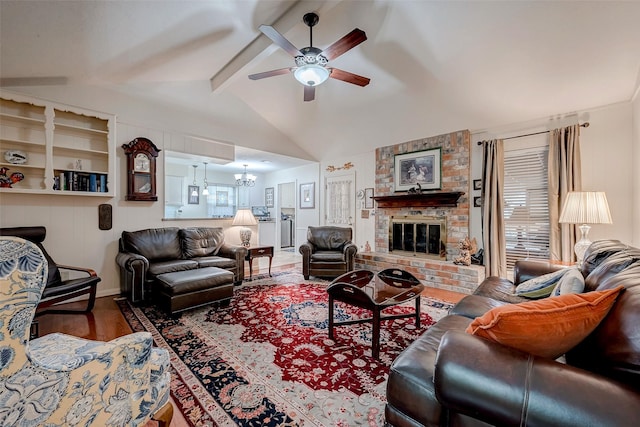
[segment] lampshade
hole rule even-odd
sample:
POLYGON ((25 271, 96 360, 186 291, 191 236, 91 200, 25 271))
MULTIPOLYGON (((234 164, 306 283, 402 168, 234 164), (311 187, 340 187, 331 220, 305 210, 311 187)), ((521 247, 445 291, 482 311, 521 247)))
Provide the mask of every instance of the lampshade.
POLYGON ((233 226, 248 226, 257 225, 258 222, 253 214, 250 209, 238 209, 232 223, 233 226))
POLYGON ((317 64, 309 64, 298 67, 294 72, 294 77, 302 84, 308 86, 316 86, 321 84, 327 80, 329 76, 329 70, 322 66, 317 64))
POLYGON ((250 209, 238 209, 231 226, 242 226, 239 233, 241 241, 243 246, 248 247, 250 246, 250 241, 252 232, 250 228, 246 228, 246 226, 257 225, 258 222, 253 214, 250 209))
POLYGON ((559 223, 580 224, 581 238, 575 243, 574 250, 578 264, 581 265, 586 251, 592 242, 588 238, 590 226, 586 224, 610 224, 612 221, 606 197, 605 192, 569 192, 566 197, 559 219, 559 223))
POLYGON ((611 224, 612 221, 605 193, 603 192, 569 192, 566 197, 559 219, 559 223, 586 224, 611 224))

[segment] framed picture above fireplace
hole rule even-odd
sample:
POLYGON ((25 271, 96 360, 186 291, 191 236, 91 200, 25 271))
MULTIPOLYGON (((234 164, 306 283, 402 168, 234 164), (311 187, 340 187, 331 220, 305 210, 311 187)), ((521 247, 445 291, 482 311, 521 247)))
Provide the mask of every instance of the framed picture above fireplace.
POLYGON ((394 191, 397 192, 407 191, 413 188, 417 189, 419 183, 422 190, 441 189, 441 147, 432 149, 397 155, 394 158, 394 191))

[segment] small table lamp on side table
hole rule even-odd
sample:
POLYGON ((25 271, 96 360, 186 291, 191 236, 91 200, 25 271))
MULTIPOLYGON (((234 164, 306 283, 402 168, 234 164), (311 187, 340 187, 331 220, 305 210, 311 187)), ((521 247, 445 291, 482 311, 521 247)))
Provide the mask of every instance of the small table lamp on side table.
POLYGON ((611 224, 612 221, 605 193, 603 192, 569 192, 566 197, 559 219, 559 223, 580 224, 581 238, 576 243, 574 247, 578 265, 582 264, 584 254, 591 242, 588 238, 588 234, 591 227, 586 224, 611 224))
POLYGON ((240 232, 240 236, 242 243, 243 247, 249 247, 252 231, 245 226, 253 226, 258 224, 258 222, 252 213, 250 209, 238 209, 231 226, 241 226, 240 232))

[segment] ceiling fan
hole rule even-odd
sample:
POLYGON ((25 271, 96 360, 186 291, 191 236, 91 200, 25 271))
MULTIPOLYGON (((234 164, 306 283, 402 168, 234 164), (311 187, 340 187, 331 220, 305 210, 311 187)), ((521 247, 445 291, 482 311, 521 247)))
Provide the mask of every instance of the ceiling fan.
POLYGON ((310 45, 301 49, 297 48, 276 30, 272 26, 260 25, 259 30, 281 48, 293 56, 295 60, 295 66, 248 75, 251 80, 258 80, 263 78, 286 74, 293 72, 295 78, 304 85, 304 101, 313 101, 315 97, 315 87, 321 84, 330 77, 336 79, 363 87, 369 84, 370 79, 350 72, 327 66, 328 62, 333 60, 368 39, 365 32, 357 28, 340 39, 324 50, 313 47, 312 29, 320 20, 316 13, 311 12, 303 15, 303 21, 310 29, 310 45))

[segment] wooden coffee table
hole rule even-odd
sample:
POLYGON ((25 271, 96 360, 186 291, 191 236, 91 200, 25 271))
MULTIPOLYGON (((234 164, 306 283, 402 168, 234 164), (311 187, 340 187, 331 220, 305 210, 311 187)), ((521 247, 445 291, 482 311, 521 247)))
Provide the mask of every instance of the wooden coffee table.
POLYGON ((377 359, 380 351, 380 323, 384 320, 390 320, 402 318, 415 317, 415 327, 420 328, 420 296, 425 286, 410 273, 399 269, 387 269, 376 274, 367 270, 355 270, 344 274, 333 280, 327 289, 329 296, 329 338, 334 340, 334 333, 333 328, 336 326, 372 322, 372 356, 377 359), (346 304, 372 311, 372 318, 359 319, 339 322, 334 321, 334 301, 340 301, 346 304), (415 299, 415 312, 407 314, 382 316, 382 310, 415 299))

